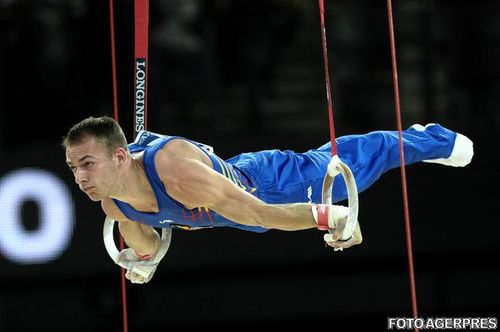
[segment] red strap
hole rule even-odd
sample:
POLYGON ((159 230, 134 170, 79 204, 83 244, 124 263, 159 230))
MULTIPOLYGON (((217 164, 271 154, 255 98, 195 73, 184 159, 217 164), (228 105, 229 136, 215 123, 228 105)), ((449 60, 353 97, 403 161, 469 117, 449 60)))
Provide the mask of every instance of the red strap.
POLYGON ((141 130, 147 129, 147 104, 148 52, 148 38, 149 16, 149 0, 135 0, 135 6, 134 10, 135 16, 135 69, 134 67, 135 89, 135 112, 134 137, 141 130))
POLYGON ((135 58, 148 58, 148 33, 149 11, 149 2, 146 0, 136 0, 134 14, 135 12, 135 58))
POLYGON ((317 228, 320 230, 327 230, 329 229, 328 222, 328 218, 329 212, 328 214, 329 209, 329 205, 325 204, 318 204, 317 207, 317 228))

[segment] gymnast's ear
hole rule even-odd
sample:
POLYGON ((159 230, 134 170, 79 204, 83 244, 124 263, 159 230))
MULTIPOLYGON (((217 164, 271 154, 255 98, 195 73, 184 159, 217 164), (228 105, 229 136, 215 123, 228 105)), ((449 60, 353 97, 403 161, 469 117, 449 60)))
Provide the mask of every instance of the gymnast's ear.
POLYGON ((128 159, 128 155, 127 151, 123 148, 120 147, 115 150, 113 158, 114 157, 119 162, 117 163, 122 163, 128 159))

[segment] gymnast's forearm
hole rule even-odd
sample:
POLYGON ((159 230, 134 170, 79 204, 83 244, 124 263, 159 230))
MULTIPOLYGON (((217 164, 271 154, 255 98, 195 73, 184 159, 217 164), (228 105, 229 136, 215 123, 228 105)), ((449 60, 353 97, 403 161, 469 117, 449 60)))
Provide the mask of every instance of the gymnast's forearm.
POLYGON ((145 225, 140 224, 135 222, 128 221, 126 222, 119 222, 119 229, 127 245, 134 250, 137 254, 144 255, 154 255, 158 251, 160 244, 160 239, 159 235, 152 227, 145 225))
POLYGON ((220 208, 217 212, 227 218, 241 224, 251 226, 258 226, 269 229, 274 229, 288 231, 303 230, 317 227, 311 211, 311 204, 307 203, 275 204, 268 204, 261 202, 262 203, 246 205, 241 203, 230 207, 220 208))
POLYGON ((258 216, 258 222, 263 228, 276 229, 288 231, 301 230, 305 229, 316 228, 317 226, 311 211, 311 203, 292 203, 288 204, 267 204, 262 207, 258 216))

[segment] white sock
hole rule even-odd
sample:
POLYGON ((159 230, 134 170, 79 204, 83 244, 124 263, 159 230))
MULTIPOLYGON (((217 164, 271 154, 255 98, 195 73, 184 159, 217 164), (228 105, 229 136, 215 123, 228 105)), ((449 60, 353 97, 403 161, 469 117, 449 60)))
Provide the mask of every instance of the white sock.
MULTIPOLYGON (((467 137, 459 133, 457 134, 452 151, 449 157, 445 158, 440 158, 427 160, 423 160, 423 162, 440 164, 448 166, 457 167, 464 167, 470 163, 474 154, 473 146, 473 142, 467 137)), ((410 127, 418 131, 423 131, 429 126, 436 125, 433 123, 428 123, 425 127, 419 124, 413 125, 410 127)))
POLYGON ((473 147, 473 143, 470 139, 463 135, 458 132, 453 148, 453 149, 449 157, 445 158, 441 158, 428 160, 424 160, 424 162, 431 163, 436 163, 448 166, 457 167, 464 167, 470 163, 474 154, 473 147))

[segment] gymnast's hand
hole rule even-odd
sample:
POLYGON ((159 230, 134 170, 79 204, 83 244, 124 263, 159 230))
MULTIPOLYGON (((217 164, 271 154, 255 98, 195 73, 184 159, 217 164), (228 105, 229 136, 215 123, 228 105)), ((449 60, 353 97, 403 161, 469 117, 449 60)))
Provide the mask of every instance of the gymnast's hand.
POLYGON ((355 245, 361 244, 362 242, 362 234, 360 228, 359 222, 357 222, 353 233, 351 237, 347 240, 340 240, 340 239, 335 241, 333 238, 333 234, 329 233, 324 235, 324 239, 327 245, 333 247, 335 251, 341 251, 345 248, 349 248, 355 245))
POLYGON ((158 264, 160 260, 156 259, 155 255, 141 255, 137 253, 131 248, 123 249, 118 256, 116 263, 127 270, 126 275, 125 275, 127 279, 136 284, 141 284, 149 282, 152 278, 156 270, 158 264))
POLYGON ((355 227, 353 234, 349 239, 343 240, 341 238, 342 234, 335 231, 340 224, 346 223, 349 216, 349 208, 341 205, 336 205, 318 204, 311 207, 313 216, 320 230, 328 230, 329 233, 324 235, 324 239, 327 245, 333 247, 336 251, 340 250, 341 251, 345 248, 349 248, 362 242, 362 236, 359 224, 357 221, 355 227))

